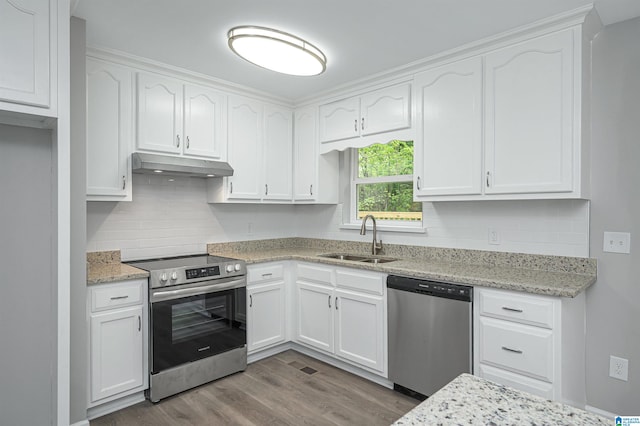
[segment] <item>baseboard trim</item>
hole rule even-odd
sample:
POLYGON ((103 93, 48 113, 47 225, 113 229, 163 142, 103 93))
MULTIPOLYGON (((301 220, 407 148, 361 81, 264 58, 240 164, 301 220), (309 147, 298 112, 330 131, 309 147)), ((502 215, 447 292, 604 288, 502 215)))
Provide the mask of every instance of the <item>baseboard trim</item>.
POLYGON ((585 410, 592 413, 597 414, 604 417, 607 417, 613 420, 616 416, 615 414, 595 407, 589 405, 585 405, 585 410))
POLYGON ((89 426, 89 420, 85 420, 87 419, 80 421, 72 424, 71 426, 89 426))
POLYGON ((108 402, 104 404, 89 408, 87 411, 87 417, 89 421, 99 417, 103 416, 141 402, 145 401, 145 397, 144 392, 141 392, 130 395, 108 402))
POLYGON ((252 353, 247 355, 247 363, 250 364, 271 356, 276 355, 292 348, 291 342, 287 342, 277 346, 252 353))

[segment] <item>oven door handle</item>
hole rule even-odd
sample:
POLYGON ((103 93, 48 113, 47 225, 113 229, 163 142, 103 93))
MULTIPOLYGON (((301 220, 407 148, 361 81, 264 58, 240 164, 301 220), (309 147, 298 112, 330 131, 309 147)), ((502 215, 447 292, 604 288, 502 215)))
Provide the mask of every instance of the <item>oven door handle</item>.
POLYGON ((232 289, 246 287, 246 278, 242 278, 220 283, 220 282, 213 284, 187 288, 164 291, 153 291, 151 295, 151 303, 163 301, 172 300, 195 295, 217 292, 232 289))

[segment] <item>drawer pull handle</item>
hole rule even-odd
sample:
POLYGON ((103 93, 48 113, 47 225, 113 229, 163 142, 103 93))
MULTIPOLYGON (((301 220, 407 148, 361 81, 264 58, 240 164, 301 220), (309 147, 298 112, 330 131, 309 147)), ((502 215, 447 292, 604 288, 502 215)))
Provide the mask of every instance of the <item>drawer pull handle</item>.
POLYGON ((338 297, 335 297, 335 309, 338 310, 338 297))
POLYGON ((333 307, 331 305, 331 300, 332 296, 330 294, 328 297, 328 306, 329 308, 333 307))
POLYGON ((119 296, 109 298, 112 300, 120 300, 125 299, 129 297, 128 295, 123 295, 125 296, 119 296))
POLYGON ((524 351, 510 348, 503 346, 502 345, 502 350, 519 354, 522 354, 523 352, 524 351))
POLYGON ((521 313, 524 311, 522 309, 512 308, 505 306, 503 306, 502 309, 507 311, 521 313))
POLYGON ((252 301, 252 295, 249 295, 250 300, 249 307, 252 307, 253 302, 252 301))
POLYGON ((266 273, 262 274, 262 276, 263 278, 270 277, 274 274, 272 273, 266 273))
POLYGON ((141 318, 142 317, 138 316, 138 331, 141 331, 141 318))
POLYGON ((207 346, 205 347, 200 348, 199 347, 198 352, 202 352, 210 349, 210 346, 207 346))

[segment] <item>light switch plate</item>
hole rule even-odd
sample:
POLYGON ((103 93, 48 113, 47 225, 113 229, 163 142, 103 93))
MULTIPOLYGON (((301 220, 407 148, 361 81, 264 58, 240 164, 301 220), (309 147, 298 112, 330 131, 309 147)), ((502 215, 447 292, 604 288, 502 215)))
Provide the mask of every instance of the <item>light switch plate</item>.
POLYGON ((499 245, 500 243, 500 234, 497 228, 489 228, 488 231, 488 243, 494 245, 499 245))
POLYGON ((622 232, 610 232, 604 231, 603 248, 604 252, 630 254, 630 233, 622 232))

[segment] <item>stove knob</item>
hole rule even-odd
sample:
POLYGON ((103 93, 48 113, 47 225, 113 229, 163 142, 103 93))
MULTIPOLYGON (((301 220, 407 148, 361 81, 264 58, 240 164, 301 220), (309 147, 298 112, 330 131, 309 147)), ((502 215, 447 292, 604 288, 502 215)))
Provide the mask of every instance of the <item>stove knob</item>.
POLYGON ((234 266, 236 272, 240 271, 241 269, 241 265, 239 264, 235 264, 235 268, 234 266))
POLYGON ((171 276, 172 281, 173 280, 177 280, 178 276, 177 272, 174 271, 171 276))
POLYGON ((160 281, 162 282, 166 282, 168 278, 167 279, 167 275, 166 273, 162 273, 162 275, 160 277, 160 281))
POLYGON ((234 272, 234 266, 231 264, 230 264, 226 266, 226 272, 230 273, 233 272, 234 272))

